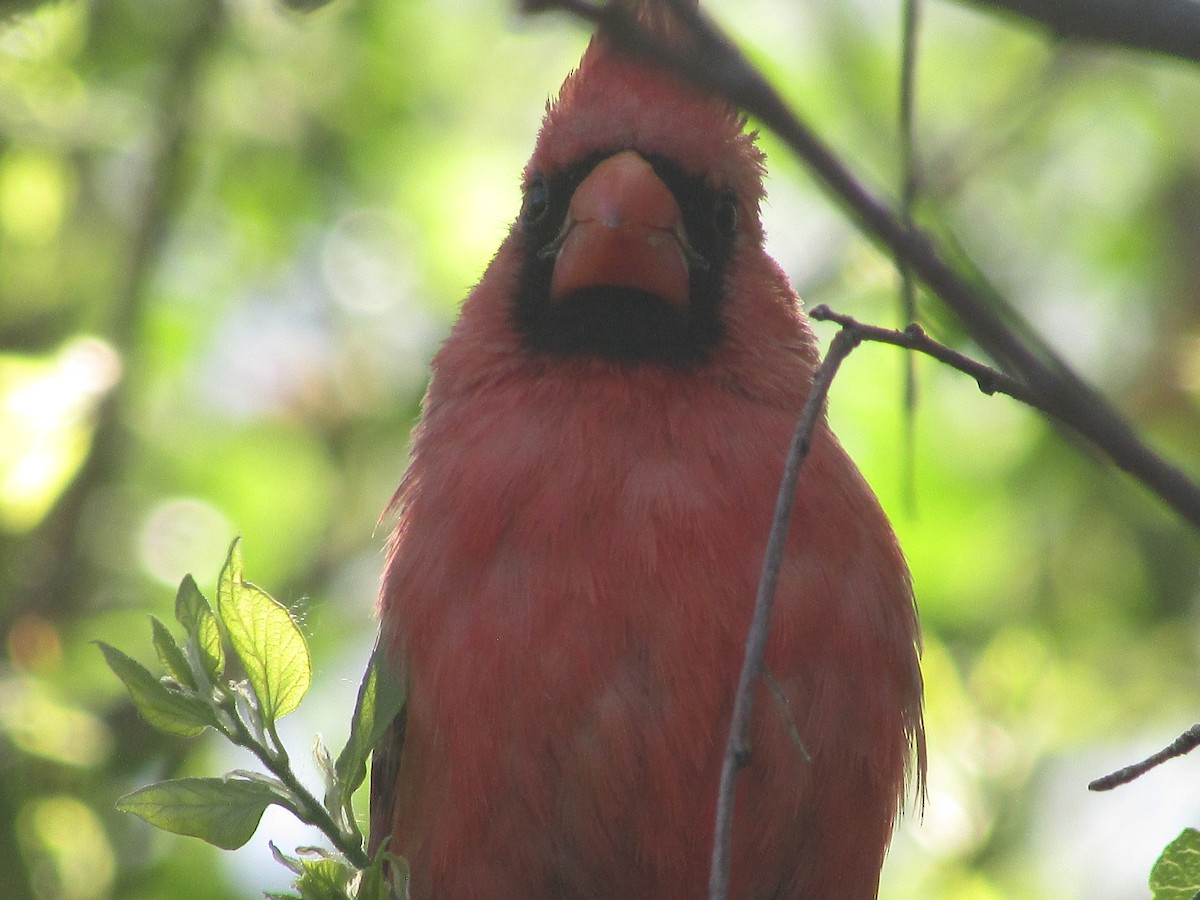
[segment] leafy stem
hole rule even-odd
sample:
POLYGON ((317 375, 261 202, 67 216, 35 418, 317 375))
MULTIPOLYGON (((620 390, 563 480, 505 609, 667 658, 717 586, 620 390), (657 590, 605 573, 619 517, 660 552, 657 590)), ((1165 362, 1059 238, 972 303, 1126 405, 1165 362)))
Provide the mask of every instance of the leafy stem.
POLYGON ((293 858, 273 848, 277 859, 295 873, 299 900, 390 900, 404 895, 404 862, 381 851, 372 860, 353 812, 352 796, 365 779, 367 759, 383 727, 400 712, 404 692, 376 649, 360 688, 349 739, 335 764, 319 736, 314 750, 325 784, 324 803, 298 779, 277 728, 277 719, 297 708, 311 680, 311 664, 304 636, 287 609, 243 577, 239 541, 234 541, 219 577, 215 611, 189 575, 180 586, 174 611, 187 636, 182 647, 162 622, 152 619, 154 647, 166 673, 158 677, 115 647, 99 644, 108 664, 124 683, 140 713, 154 728, 188 738, 210 728, 235 745, 252 752, 269 774, 236 769, 220 778, 184 778, 150 784, 118 799, 117 806, 165 830, 201 838, 224 849, 238 848, 251 838, 267 806, 274 803, 323 833, 338 852, 311 850, 293 858), (247 677, 234 682, 225 677, 226 640, 247 677))

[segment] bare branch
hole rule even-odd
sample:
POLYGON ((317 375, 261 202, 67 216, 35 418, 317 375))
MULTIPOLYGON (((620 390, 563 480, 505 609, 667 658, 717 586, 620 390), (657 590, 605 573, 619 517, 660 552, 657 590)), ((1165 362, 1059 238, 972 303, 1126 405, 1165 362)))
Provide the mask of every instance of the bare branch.
MULTIPOLYGON (((918 192, 917 160, 915 142, 917 46, 920 24, 922 0, 903 0, 901 39, 901 63, 898 120, 901 154, 900 164, 902 185, 899 214, 901 219, 910 230, 914 227, 913 212, 918 192)), ((917 392, 915 360, 910 354, 904 358, 903 383, 903 398, 905 413, 903 459, 906 505, 911 509, 915 508, 915 459, 917 392)), ((896 255, 895 262, 900 278, 900 303, 903 323, 916 322, 916 302, 917 288, 913 274, 902 255, 896 255)))
POLYGON ((851 317, 834 312, 822 303, 808 312, 812 320, 834 322, 843 328, 854 332, 859 341, 870 341, 889 344, 926 354, 974 378, 981 392, 988 395, 1002 393, 1045 412, 1037 398, 1019 381, 997 370, 979 362, 930 338, 918 323, 910 323, 904 331, 888 329, 859 322, 851 317))
POLYGON ((1156 767, 1169 760, 1189 753, 1200 745, 1200 722, 1187 730, 1165 748, 1139 762, 1092 781, 1088 786, 1091 791, 1107 791, 1131 782, 1156 767))
MULTIPOLYGON (((736 779, 753 755, 748 736, 756 686, 761 676, 775 693, 769 673, 764 670, 764 656, 777 585, 796 495, 800 471, 810 449, 814 431, 836 373, 847 356, 864 341, 883 343, 926 354, 974 378, 983 394, 1003 393, 1040 409, 1039 401, 1021 382, 931 339, 916 322, 901 331, 873 326, 836 313, 823 304, 808 312, 812 320, 833 322, 841 326, 815 376, 791 442, 779 490, 744 653, 723 760, 717 798, 717 813, 710 866, 709 900, 724 900, 728 898, 736 779)), ((1103 790, 1132 779, 1165 760, 1189 751, 1200 744, 1200 723, 1166 749, 1145 762, 1091 783, 1091 790, 1103 790)))
POLYGON ((676 12, 683 34, 668 47, 647 32, 621 3, 600 4, 577 0, 542 1, 537 7, 565 9, 599 25, 614 44, 654 65, 665 67, 749 112, 776 133, 812 170, 870 238, 894 255, 903 258, 918 278, 954 312, 970 337, 1010 375, 1023 383, 1043 411, 1085 437, 1118 466, 1144 484, 1184 519, 1200 529, 1200 486, 1149 447, 1123 417, 1049 348, 1009 324, 1016 315, 1000 295, 977 275, 964 273, 946 261, 927 233, 907 226, 903 219, 853 175, 840 159, 790 108, 753 65, 705 14, 682 0, 665 0, 676 12))
POLYGON ((710 870, 709 900, 725 900, 729 888, 735 784, 738 773, 749 762, 751 751, 747 740, 756 687, 763 670, 764 655, 777 583, 788 533, 800 471, 811 445, 812 438, 830 387, 840 365, 861 341, 855 329, 843 328, 835 337, 814 377, 814 381, 793 435, 780 485, 735 697, 729 735, 726 744, 717 799, 717 813, 710 870))
POLYGON ((989 12, 1015 16, 1046 28, 1054 37, 1094 42, 1171 56, 1200 63, 1200 4, 1194 0, 958 0, 963 3, 989 12))

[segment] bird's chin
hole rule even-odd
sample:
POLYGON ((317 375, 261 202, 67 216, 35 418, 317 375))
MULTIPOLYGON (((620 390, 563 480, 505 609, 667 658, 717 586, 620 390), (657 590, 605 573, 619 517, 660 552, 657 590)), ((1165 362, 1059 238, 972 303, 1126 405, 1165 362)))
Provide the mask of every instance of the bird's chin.
POLYGON ((532 349, 559 356, 592 357, 627 363, 643 362, 690 366, 705 361, 718 336, 720 323, 695 314, 691 304, 680 307, 655 294, 634 287, 597 285, 575 290, 556 301, 548 299, 524 311, 522 326, 532 349))

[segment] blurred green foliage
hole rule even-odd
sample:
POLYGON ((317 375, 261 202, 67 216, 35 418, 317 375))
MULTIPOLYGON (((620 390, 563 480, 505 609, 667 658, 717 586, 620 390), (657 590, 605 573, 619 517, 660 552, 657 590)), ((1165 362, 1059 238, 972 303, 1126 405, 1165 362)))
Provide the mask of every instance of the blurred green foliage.
MULTIPOLYGON (((522 20, 503 0, 341 0, 305 16, 266 0, 63 0, 0 5, 0 635, 0 896, 46 900, 255 897, 268 886, 269 854, 228 863, 200 841, 164 837, 113 809, 114 797, 155 779, 225 771, 209 744, 163 738, 139 720, 91 643, 145 635, 147 613, 166 618, 183 573, 216 571, 235 529, 254 547, 256 578, 302 615, 326 701, 315 727, 338 741, 369 646, 387 503, 401 472, 430 354, 518 208, 518 178, 544 106, 587 39, 561 16, 522 20)), ((931 769, 926 813, 907 817, 885 871, 884 898, 1123 898, 1143 895, 1156 853, 1187 824, 1200 824, 1200 780, 1184 760, 1112 795, 1087 795, 1086 781, 1164 744, 1195 719, 1200 540, 1136 486, 1012 401, 981 396, 967 379, 922 360, 913 475, 904 462, 899 351, 866 346, 843 369, 830 400, 833 423, 890 510, 913 567, 925 627, 931 769)), ((952 4, 927 9, 919 59, 920 220, 964 249, 1054 343, 1189 472, 1200 473, 1200 70, 1175 62, 1056 44, 952 4)), ((714 0, 710 5, 803 112, 871 183, 898 193, 896 109, 899 9, 881 0, 714 0)), ((766 218, 773 249, 806 298, 881 324, 897 319, 894 269, 849 228, 796 163, 765 134, 772 169, 766 218)), ((961 343, 946 315, 926 301, 922 311, 935 335, 961 343)))

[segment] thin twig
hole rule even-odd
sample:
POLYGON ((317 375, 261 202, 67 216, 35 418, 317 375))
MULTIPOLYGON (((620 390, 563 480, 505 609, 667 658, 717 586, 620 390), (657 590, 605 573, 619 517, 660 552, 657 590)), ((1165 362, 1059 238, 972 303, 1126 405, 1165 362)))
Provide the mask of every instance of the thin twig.
POLYGON ((1173 741, 1170 745, 1139 762, 1122 768, 1110 774, 1094 780, 1087 785, 1090 791, 1108 791, 1137 779, 1152 769, 1169 760, 1189 753, 1200 745, 1200 723, 1194 725, 1173 741))
MULTIPOLYGON (((901 177, 902 185, 899 215, 910 232, 914 226, 913 212, 918 190, 915 132, 917 47, 922 0, 903 0, 900 83, 898 116, 901 153, 901 177)), ((911 510, 915 508, 915 446, 917 398, 916 361, 914 356, 906 354, 903 360, 903 402, 906 415, 904 426, 903 463, 906 506, 911 510)), ((898 254, 895 261, 900 277, 901 314, 903 323, 916 322, 916 286, 912 271, 903 256, 898 254)))
POLYGON ((351 864, 360 870, 370 868, 371 860, 362 847, 361 837, 339 825, 328 811, 299 780, 291 766, 286 752, 275 731, 273 722, 269 727, 276 746, 272 747, 252 733, 237 706, 232 695, 226 692, 215 705, 227 715, 227 721, 218 728, 230 742, 250 751, 286 788, 295 802, 285 806, 297 819, 320 830, 351 864))
POLYGON ((811 446, 812 437, 833 379, 840 365, 861 341, 855 329, 843 328, 835 337, 814 377, 812 386, 793 435, 780 485, 738 682, 719 784, 710 874, 709 900, 725 900, 729 888, 735 784, 738 773, 751 759, 748 734, 756 687, 762 670, 775 593, 787 538, 800 470, 811 446))
POLYGON ((541 0, 536 7, 565 9, 599 26, 614 44, 656 66, 664 67, 754 115, 784 141, 824 183, 858 223, 861 229, 890 253, 904 258, 915 274, 954 312, 969 336, 1009 374, 1024 383, 1039 409, 1082 435, 1191 524, 1200 529, 1200 485, 1149 447, 1118 412, 1054 353, 1029 334, 1022 336, 1009 322, 1016 316, 1001 296, 977 274, 965 274, 946 261, 929 236, 919 229, 909 228, 893 210, 855 177, 838 156, 800 119, 762 75, 706 15, 683 0, 668 0, 684 33, 668 46, 645 29, 621 2, 599 4, 576 0, 541 0))
POLYGON ((724 900, 728 897, 736 778, 752 757, 748 737, 756 684, 764 675, 764 654, 770 627, 770 619, 794 504, 800 471, 810 449, 814 430, 836 373, 847 356, 864 341, 884 343, 924 353, 974 378, 984 394, 1003 393, 1036 406, 1036 401, 1019 381, 932 340, 915 322, 902 332, 865 324, 819 305, 808 313, 813 320, 833 322, 841 326, 818 370, 794 432, 779 490, 743 658, 723 760, 717 798, 717 810, 710 867, 709 900, 724 900))
POLYGON ((822 303, 807 313, 812 320, 834 322, 844 329, 853 331, 860 341, 870 341, 888 344, 923 353, 972 377, 982 392, 989 396, 1000 392, 1044 412, 1037 398, 1019 381, 998 370, 981 363, 930 338, 920 325, 911 322, 905 330, 900 331, 862 323, 848 316, 834 312, 822 303))

